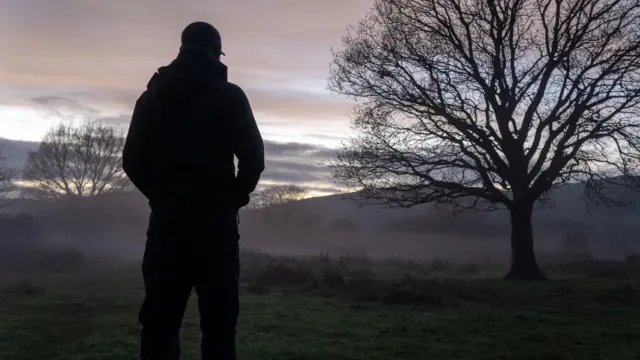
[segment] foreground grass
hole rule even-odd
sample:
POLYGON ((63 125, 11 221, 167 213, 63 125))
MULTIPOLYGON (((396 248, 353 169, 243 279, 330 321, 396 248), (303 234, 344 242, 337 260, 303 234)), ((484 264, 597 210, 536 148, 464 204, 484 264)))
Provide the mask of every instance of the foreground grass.
MULTIPOLYGON (((248 286, 243 295, 239 334, 239 359, 325 360, 330 359, 470 359, 613 359, 617 360, 640 359, 640 304, 637 289, 631 282, 592 280, 565 280, 539 284, 517 284, 491 280, 405 280, 401 283, 369 279, 347 283, 340 281, 324 284, 315 281, 307 286, 248 286)), ((137 310, 143 294, 137 272, 110 272, 79 275, 32 276, 27 280, 20 276, 5 277, 0 285, 0 359, 25 360, 30 359, 67 360, 125 360, 137 358, 137 310)), ((197 359, 199 334, 195 299, 191 299, 183 329, 183 359, 197 359)))

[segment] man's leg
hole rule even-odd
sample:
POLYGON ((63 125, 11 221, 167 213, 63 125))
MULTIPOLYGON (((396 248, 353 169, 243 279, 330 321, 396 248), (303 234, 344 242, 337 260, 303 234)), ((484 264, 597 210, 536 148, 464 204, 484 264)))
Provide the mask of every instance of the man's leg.
POLYGON ((239 256, 239 240, 238 229, 235 215, 222 214, 217 218, 227 222, 213 221, 218 226, 214 229, 217 234, 214 239, 202 239, 212 241, 204 244, 197 263, 198 268, 195 272, 195 288, 198 295, 198 301, 201 323, 202 339, 201 356, 202 360, 236 360, 236 327, 239 310, 239 301, 238 286, 240 265, 239 256))
POLYGON ((179 224, 173 223, 159 216, 152 214, 147 235, 147 240, 142 267, 145 290, 145 297, 139 313, 139 321, 142 326, 141 337, 141 360, 178 360, 180 355, 179 331, 186 306, 192 287, 189 267, 188 248, 182 244, 179 235, 179 224))

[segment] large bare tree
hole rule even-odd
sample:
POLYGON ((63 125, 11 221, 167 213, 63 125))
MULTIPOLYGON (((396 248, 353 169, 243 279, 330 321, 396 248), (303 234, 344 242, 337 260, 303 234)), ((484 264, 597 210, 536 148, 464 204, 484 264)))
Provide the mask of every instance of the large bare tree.
POLYGON ((3 154, 1 146, 0 148, 0 208, 5 207, 9 203, 12 198, 12 194, 15 190, 15 185, 14 181, 17 173, 15 169, 10 168, 7 164, 7 158, 3 154))
POLYGON ((97 121, 90 121, 77 124, 60 124, 51 128, 45 135, 37 149, 29 152, 27 163, 23 172, 23 177, 35 185, 27 193, 40 197, 54 198, 62 196, 94 196, 111 191, 119 191, 129 183, 121 167, 122 151, 124 144, 124 132, 118 128, 107 126, 97 121))
POLYGON ((509 210, 512 226, 511 238, 512 260, 506 279, 544 279, 534 256, 532 222, 534 205, 554 188, 569 182, 584 182, 590 190, 604 190, 603 181, 615 181, 623 187, 638 174, 640 139, 638 112, 640 99, 640 0, 377 0, 369 15, 343 39, 343 49, 334 54, 330 83, 331 89, 358 102, 352 123, 357 134, 341 151, 333 167, 334 179, 358 191, 354 196, 362 202, 404 207, 429 202, 451 204, 460 210, 482 208, 492 204, 509 210))

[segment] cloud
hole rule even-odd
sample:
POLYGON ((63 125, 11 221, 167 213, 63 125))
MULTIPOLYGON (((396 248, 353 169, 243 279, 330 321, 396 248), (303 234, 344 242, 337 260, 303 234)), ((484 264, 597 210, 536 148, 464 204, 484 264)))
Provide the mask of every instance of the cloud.
POLYGON ((80 110, 85 110, 89 112, 95 112, 95 109, 90 108, 82 105, 78 102, 68 98, 54 95, 47 96, 37 96, 30 99, 33 102, 40 105, 48 107, 55 105, 71 106, 80 110))
POLYGON ((113 126, 127 129, 131 119, 131 115, 118 115, 116 116, 102 116, 96 119, 97 120, 109 126, 113 126))
POLYGON ((335 98, 324 94, 316 94, 298 90, 279 91, 254 90, 250 88, 245 90, 253 108, 256 112, 283 119, 285 122, 313 120, 325 120, 330 119, 343 121, 353 108, 353 103, 335 98))
POLYGON ((82 104, 77 100, 67 97, 52 95, 45 95, 43 96, 36 96, 30 99, 29 100, 43 108, 52 115, 62 118, 68 117, 70 115, 79 115, 84 117, 91 118, 98 116, 101 112, 92 107, 82 104))
MULTIPOLYGON (((320 163, 328 157, 335 155, 335 150, 318 145, 273 142, 266 140, 265 144, 266 158, 266 169, 263 174, 261 182, 265 184, 296 184, 315 192, 335 192, 334 188, 328 185, 329 175, 328 169, 320 163)), ((29 150, 38 148, 39 143, 35 142, 11 140, 0 138, 0 147, 10 166, 19 169, 23 167, 27 160, 27 154, 29 150)))
POLYGON ((310 173, 299 172, 291 171, 287 171, 286 169, 269 167, 265 171, 262 177, 262 181, 272 182, 277 183, 284 183, 299 184, 304 185, 310 183, 316 183, 321 182, 325 179, 317 175, 310 173))
POLYGON ((319 164, 309 163, 302 163, 292 162, 284 160, 278 160, 268 159, 266 166, 268 168, 275 168, 284 171, 304 173, 310 173, 308 174, 317 173, 326 173, 327 169, 323 166, 319 164))
MULTIPOLYGON (((353 106, 351 102, 343 100, 324 94, 315 94, 299 90, 277 90, 255 89, 247 86, 244 90, 248 97, 252 108, 257 118, 267 116, 267 122, 276 125, 281 125, 294 123, 333 120, 344 122, 345 118, 352 110, 353 106)), ((142 91, 109 90, 102 88, 87 89, 71 88, 55 88, 28 86, 19 86, 12 89, 14 93, 18 93, 19 102, 48 110, 55 109, 64 109, 87 115, 97 115, 104 112, 131 112, 136 100, 142 91)))
POLYGON ((336 149, 329 148, 324 146, 302 143, 297 143, 291 142, 285 143, 281 142, 265 141, 265 152, 275 157, 283 158, 281 157, 298 158, 303 159, 307 161, 312 159, 316 161, 320 161, 335 157, 336 153, 336 149))
POLYGON ((237 83, 246 90, 256 113, 265 117, 264 122, 269 123, 275 119, 294 125, 310 121, 306 126, 320 130, 329 122, 346 124, 346 115, 351 111, 352 103, 328 95, 325 90, 327 73, 331 59, 330 47, 338 46, 348 24, 353 24, 363 17, 373 4, 373 0, 242 0, 224 0, 213 2, 185 2, 181 0, 122 0, 100 1, 68 0, 4 0, 0 14, 0 53, 11 55, 0 57, 0 81, 4 86, 3 93, 8 91, 33 100, 63 98, 80 105, 97 111, 126 114, 151 75, 158 67, 171 61, 179 48, 179 33, 185 25, 194 20, 210 21, 219 28, 223 36, 223 47, 228 56, 223 59, 230 66, 230 80, 237 83))
POLYGON ((329 172, 327 167, 323 163, 328 159, 335 156, 337 150, 318 145, 295 143, 287 143, 268 141, 265 141, 265 150, 267 159, 266 164, 266 169, 263 175, 263 180, 267 182, 284 183, 292 183, 300 185, 309 186, 323 184, 327 182, 329 178, 329 172))
POLYGON ((266 169, 262 177, 267 181, 276 182, 302 184, 323 182, 327 180, 329 177, 328 169, 324 166, 313 162, 313 160, 309 163, 301 163, 293 161, 281 160, 276 160, 268 158, 266 162, 266 169))

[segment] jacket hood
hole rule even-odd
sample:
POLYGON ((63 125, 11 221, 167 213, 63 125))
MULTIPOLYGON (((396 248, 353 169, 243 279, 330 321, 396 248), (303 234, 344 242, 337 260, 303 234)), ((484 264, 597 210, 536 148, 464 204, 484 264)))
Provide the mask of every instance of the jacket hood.
POLYGON ((149 81, 147 85, 148 91, 162 97, 169 96, 176 98, 191 96, 205 90, 210 86, 212 82, 227 82, 227 66, 215 59, 204 54, 194 51, 181 51, 175 60, 168 65, 159 68, 149 81))

